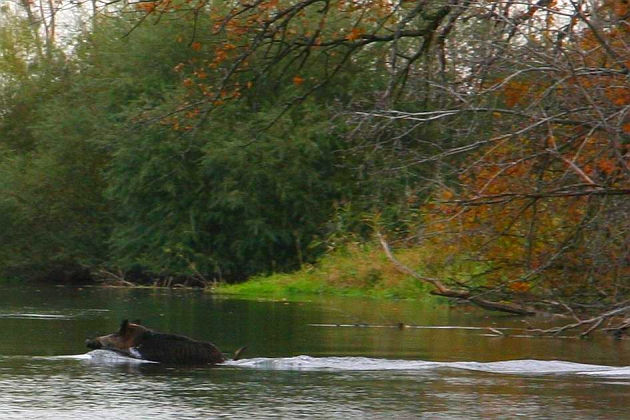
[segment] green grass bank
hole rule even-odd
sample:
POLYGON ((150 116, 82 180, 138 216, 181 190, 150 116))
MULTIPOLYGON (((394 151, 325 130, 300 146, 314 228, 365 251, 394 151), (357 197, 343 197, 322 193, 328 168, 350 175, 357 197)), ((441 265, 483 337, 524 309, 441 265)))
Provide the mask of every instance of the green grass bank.
MULTIPOLYGON (((221 284, 213 290, 218 293, 251 296, 287 296, 299 294, 306 295, 311 294, 345 296, 359 296, 392 299, 416 299, 437 298, 430 294, 430 287, 416 279, 401 273, 395 269, 379 247, 372 245, 350 245, 327 255, 313 265, 306 265, 297 272, 254 277, 243 283, 231 285, 221 284)), ((396 256, 404 261, 417 256, 418 250, 396 256)))

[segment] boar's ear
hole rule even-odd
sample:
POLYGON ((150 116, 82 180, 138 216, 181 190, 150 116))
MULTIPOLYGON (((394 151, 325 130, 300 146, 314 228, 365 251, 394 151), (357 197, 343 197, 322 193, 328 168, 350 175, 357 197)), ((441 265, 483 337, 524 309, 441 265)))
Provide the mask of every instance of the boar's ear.
POLYGON ((127 319, 126 319, 121 322, 121 323, 119 331, 119 334, 124 335, 128 327, 129 323, 127 319))

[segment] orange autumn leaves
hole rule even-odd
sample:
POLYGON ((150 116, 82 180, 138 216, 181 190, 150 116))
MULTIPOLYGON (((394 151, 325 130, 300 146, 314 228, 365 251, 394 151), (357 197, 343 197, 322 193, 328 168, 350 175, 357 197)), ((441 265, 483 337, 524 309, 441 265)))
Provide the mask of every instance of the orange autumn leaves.
MULTIPOLYGON (((323 3, 306 1, 302 2, 271 0, 262 0, 254 2, 235 2, 231 4, 214 3, 201 0, 155 0, 135 3, 137 9, 149 14, 158 12, 162 13, 177 12, 177 18, 185 17, 196 25, 204 20, 208 25, 205 30, 194 30, 192 38, 187 40, 190 48, 204 58, 208 72, 219 71, 227 66, 233 66, 233 70, 226 70, 232 75, 256 72, 253 68, 257 55, 256 51, 259 47, 266 59, 276 53, 285 54, 274 50, 293 43, 306 45, 313 50, 328 45, 360 40, 364 35, 378 28, 396 24, 395 7, 390 1, 357 2, 341 0, 323 3)), ((286 74, 288 82, 297 87, 312 79, 304 74, 286 74)), ((180 72, 198 73, 199 62, 186 62, 176 68, 180 72)), ((187 88, 199 85, 198 81, 190 77, 182 80, 187 88)), ((338 56, 337 51, 326 51, 328 58, 338 56)), ((182 34, 181 41, 188 37, 182 34)))
POLYGON ((539 139, 522 137, 500 143, 471 156, 460 173, 457 187, 440 191, 431 203, 424 207, 424 235, 435 249, 444 251, 444 265, 455 255, 477 263, 468 266, 470 277, 483 266, 484 285, 516 293, 525 293, 533 290, 543 293, 562 284, 564 288, 576 291, 594 281, 603 289, 630 275, 630 245, 627 241, 630 225, 627 221, 628 196, 630 192, 630 145, 617 146, 605 133, 581 135, 581 128, 557 129, 557 136, 539 139))
MULTIPOLYGON (((611 294, 630 277, 630 223, 628 217, 630 189, 630 89, 627 72, 630 65, 630 29, 627 2, 611 0, 605 5, 612 14, 608 17, 611 27, 594 31, 586 28, 566 51, 564 66, 556 65, 535 77, 524 72, 493 81, 490 89, 497 103, 506 109, 493 114, 494 125, 487 135, 498 139, 468 158, 459 174, 456 186, 438 192, 424 210, 425 234, 432 246, 475 262, 485 270, 483 276, 475 279, 487 286, 516 294, 533 293, 554 294, 561 288, 565 296, 595 288, 603 296, 611 294)), ((475 278, 471 269, 470 279, 475 278)))
MULTIPOLYGON (((485 286, 500 287, 515 293, 523 293, 535 287, 552 288, 556 282, 570 277, 577 287, 594 275, 601 283, 612 282, 622 275, 630 275, 630 266, 624 262, 628 251, 624 237, 627 226, 606 223, 605 206, 618 198, 587 194, 582 187, 572 188, 578 185, 585 185, 578 174, 561 159, 549 156, 547 164, 531 158, 539 151, 538 142, 522 138, 517 146, 506 143, 472 159, 477 160, 473 170, 461 172, 458 189, 442 191, 424 210, 425 236, 434 249, 445 250, 444 265, 454 256, 476 262, 469 274, 484 266, 485 286)), ((577 163, 589 177, 596 179, 596 174, 620 174, 620 162, 603 153, 604 141, 593 138, 584 141, 578 157, 577 149, 565 156, 577 163)), ((630 190, 629 177, 617 175, 617 179, 609 181, 613 188, 630 190)), ((590 186, 593 192, 604 191, 590 186)))

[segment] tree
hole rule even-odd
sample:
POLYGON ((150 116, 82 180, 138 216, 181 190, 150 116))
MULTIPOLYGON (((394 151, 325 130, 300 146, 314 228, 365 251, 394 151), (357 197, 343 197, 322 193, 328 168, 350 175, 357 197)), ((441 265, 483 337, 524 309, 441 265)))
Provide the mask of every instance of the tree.
MULTIPOLYGON (((623 1, 561 3, 551 0, 519 2, 459 1, 434 2, 261 1, 236 4, 225 14, 206 2, 191 13, 209 13, 216 22, 216 31, 231 39, 217 47, 217 58, 232 57, 230 61, 221 61, 223 78, 202 102, 204 114, 222 103, 222 97, 232 97, 238 83, 247 85, 272 75, 304 84, 300 69, 320 65, 324 74, 288 104, 294 106, 306 96, 332 84, 347 66, 363 63, 362 72, 376 74, 384 68, 389 75, 372 101, 345 103, 361 133, 380 133, 359 144, 364 148, 390 153, 395 158, 382 161, 384 170, 433 164, 437 175, 431 184, 439 203, 428 206, 423 235, 437 234, 436 244, 445 247, 456 233, 460 255, 476 260, 476 281, 454 283, 466 291, 467 300, 476 293, 540 305, 551 302, 554 310, 613 308, 628 296, 628 227, 624 217, 628 194, 628 122, 629 98, 628 5, 623 1), (250 59, 257 54, 264 64, 252 67, 250 59), (430 209, 449 217, 440 222, 430 209)), ((412 188, 420 199, 430 188, 417 182, 412 188)), ((209 35, 196 32, 195 42, 201 49, 209 35)), ((174 11, 158 1, 151 13, 174 11)))
MULTIPOLYGON (((114 98, 112 102, 100 99, 112 123, 95 131, 95 141, 110 155, 105 169, 107 201, 113 213, 109 266, 132 272, 139 267, 154 281, 168 282, 172 279, 190 284, 205 284, 213 280, 238 280, 257 273, 295 268, 319 254, 309 243, 322 234, 334 203, 346 190, 335 153, 344 146, 327 123, 333 115, 323 99, 309 98, 298 111, 285 112, 283 104, 300 87, 292 82, 273 87, 260 83, 256 95, 244 93, 248 89, 243 82, 242 102, 221 98, 222 104, 210 115, 204 115, 205 91, 221 77, 221 70, 203 67, 215 53, 182 41, 189 22, 172 20, 167 24, 155 25, 150 21, 136 27, 134 21, 123 19, 112 28, 99 22, 88 58, 94 69, 90 70, 92 93, 97 85, 114 98), (121 43, 111 36, 112 32, 125 35, 121 43), (190 75, 183 70, 186 66, 196 66, 190 75), (161 55, 157 61, 154 51, 158 46, 161 55)), ((198 30, 210 22, 200 19, 196 24, 198 30)))
MULTIPOLYGON (((543 309, 568 313, 575 317, 585 312, 602 311, 602 316, 589 317, 572 325, 588 333, 610 318, 627 312, 630 231, 626 218, 630 182, 628 160, 630 93, 628 86, 628 8, 624 2, 609 2, 588 7, 582 2, 571 3, 572 10, 547 2, 540 2, 526 12, 500 14, 500 33, 491 35, 502 54, 477 58, 478 68, 471 64, 470 90, 457 107, 427 113, 373 112, 369 115, 387 119, 406 119, 411 124, 426 124, 435 119, 455 119, 462 115, 470 115, 470 141, 418 159, 417 163, 473 154, 455 162, 453 174, 458 182, 441 186, 434 201, 425 207, 427 216, 422 236, 427 242, 475 262, 468 266, 468 280, 462 283, 461 273, 450 282, 464 298, 473 301, 477 298, 514 302, 525 312, 543 309), (544 11, 545 19, 534 19, 539 11, 544 11)), ((614 328, 627 329, 624 322, 614 328)), ((453 86, 441 84, 444 90, 453 86)))
POLYGON ((4 276, 59 279, 65 275, 84 281, 88 276, 84 267, 102 259, 103 234, 100 219, 104 210, 98 193, 101 189, 98 169, 102 159, 86 141, 96 120, 96 114, 83 103, 66 95, 72 91, 70 80, 74 65, 61 52, 51 49, 47 55, 40 54, 42 47, 36 28, 31 27, 28 20, 5 9, 2 16, 3 23, 0 35, 0 51, 3 58, 0 70, 0 85, 2 105, 0 116, 0 216, 2 225, 0 254, 2 258, 0 272, 4 276))
MULTIPOLYGON (((424 277, 441 293, 489 306, 507 302, 511 309, 616 313, 628 295, 628 224, 624 213, 630 191, 628 159, 629 64, 628 6, 625 0, 582 1, 526 0, 355 1, 339 0, 169 1, 111 2, 100 13, 118 18, 124 48, 105 42, 103 51, 84 52, 91 66, 105 71, 89 73, 96 80, 115 80, 111 89, 99 86, 117 100, 103 100, 112 124, 96 142, 112 156, 106 167, 109 199, 116 215, 111 242, 117 262, 128 265, 133 258, 159 272, 170 270, 188 275, 230 272, 238 277, 275 268, 262 262, 271 255, 281 255, 284 269, 302 260, 309 237, 319 234, 335 203, 350 201, 363 211, 387 215, 382 240, 434 248, 434 259, 422 264, 435 272, 424 277), (341 166, 345 183, 332 173, 341 166), (283 205, 265 208, 269 200, 283 205), (161 50, 160 61, 151 56, 161 50)), ((95 25, 94 37, 110 33, 106 25, 95 25)))

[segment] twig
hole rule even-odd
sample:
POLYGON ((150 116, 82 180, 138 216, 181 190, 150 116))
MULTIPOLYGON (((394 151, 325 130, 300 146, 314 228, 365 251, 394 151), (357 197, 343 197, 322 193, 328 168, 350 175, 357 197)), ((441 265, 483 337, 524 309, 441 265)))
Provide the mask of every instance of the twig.
MULTIPOLYGON (((630 304, 622 307, 606 312, 598 316, 562 326, 548 329, 535 329, 531 331, 547 334, 552 334, 556 336, 565 331, 578 328, 585 326, 589 326, 585 331, 580 334, 581 337, 585 337, 597 328, 606 320, 630 311, 630 304)), ((607 330, 615 330, 619 328, 607 328, 607 330)), ((627 324, 621 324, 626 326, 627 324)))
POLYGON ((457 290, 451 289, 442 283, 439 279, 422 276, 418 273, 405 265, 395 258, 388 244, 380 232, 375 232, 387 257, 397 270, 424 282, 432 285, 436 290, 430 292, 436 295, 453 298, 470 302, 478 306, 488 310, 498 311, 520 315, 532 315, 537 314, 535 310, 518 304, 498 302, 487 300, 474 295, 470 291, 464 290, 457 290))

